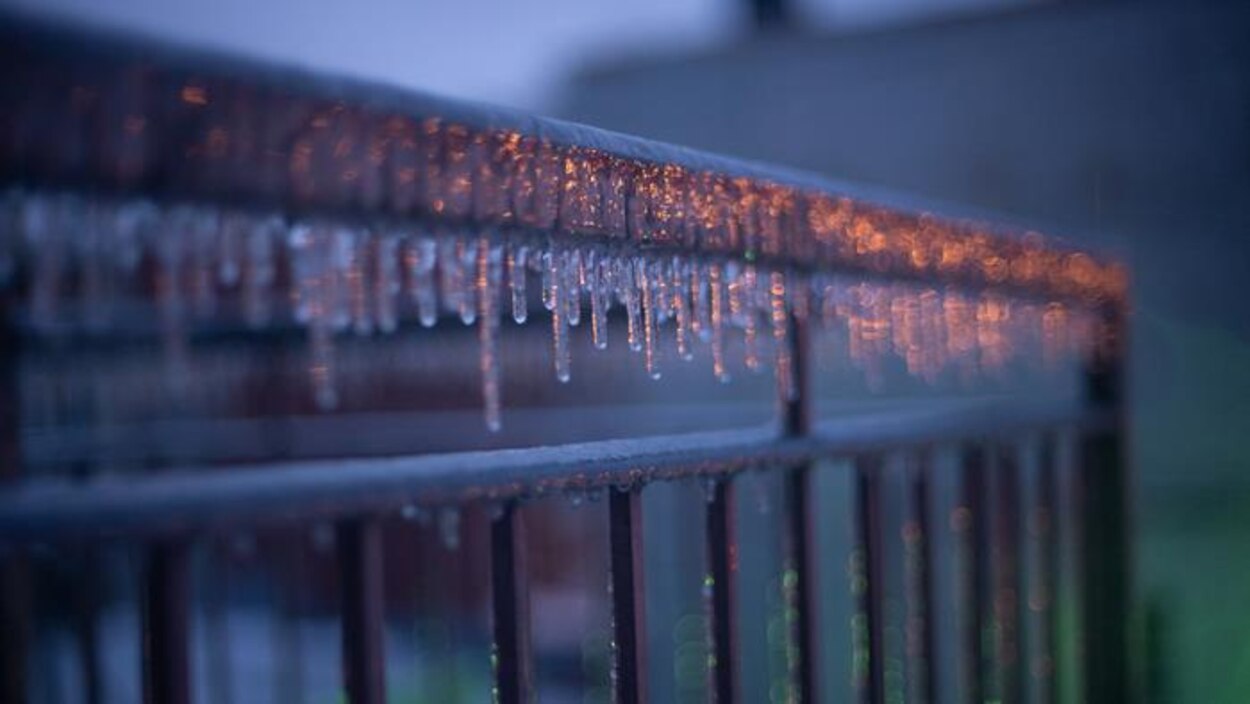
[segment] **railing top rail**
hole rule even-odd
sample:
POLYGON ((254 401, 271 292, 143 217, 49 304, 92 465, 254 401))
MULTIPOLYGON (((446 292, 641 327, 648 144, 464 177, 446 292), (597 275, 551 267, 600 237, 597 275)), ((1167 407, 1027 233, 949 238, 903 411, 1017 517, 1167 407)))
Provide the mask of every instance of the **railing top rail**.
POLYGON ((0 182, 246 205, 301 216, 329 215, 419 221, 473 228, 514 228, 592 241, 776 262, 788 266, 1000 289, 1023 294, 1117 304, 1125 297, 1126 273, 1120 265, 1060 246, 1042 236, 934 211, 912 201, 789 170, 725 158, 573 124, 435 98, 359 82, 337 81, 275 68, 34 25, 21 20, 0 31, 0 182))
POLYGON ((423 506, 454 505, 640 485, 653 481, 703 476, 714 477, 753 468, 790 466, 825 458, 849 457, 860 453, 992 437, 1057 426, 1094 427, 1110 422, 1106 414, 1068 401, 1027 402, 979 399, 941 402, 820 422, 809 437, 779 437, 773 426, 530 448, 355 460, 294 461, 253 467, 170 472, 142 477, 101 477, 85 481, 31 481, 0 496, 0 542, 62 539, 186 531, 295 518, 334 517, 348 513, 396 510, 406 505, 423 506))

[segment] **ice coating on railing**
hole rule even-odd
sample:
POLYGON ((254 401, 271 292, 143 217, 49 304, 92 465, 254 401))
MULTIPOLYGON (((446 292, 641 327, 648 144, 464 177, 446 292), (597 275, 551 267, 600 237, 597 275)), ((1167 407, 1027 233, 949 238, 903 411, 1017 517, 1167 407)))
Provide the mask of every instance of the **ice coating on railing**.
POLYGON ((628 348, 640 353, 642 364, 652 379, 694 357, 695 347, 709 347, 713 374, 725 382, 735 366, 758 372, 771 363, 783 398, 793 397, 795 382, 789 335, 795 318, 811 322, 844 344, 846 357, 874 384, 890 358, 900 359, 909 374, 931 382, 950 370, 965 377, 1002 371, 1018 359, 1053 368, 1097 342, 1098 310, 1066 301, 1013 297, 992 289, 970 291, 934 285, 883 282, 721 257, 696 258, 615 243, 578 242, 521 231, 354 225, 319 219, 290 220, 271 214, 60 194, 12 192, 6 197, 0 247, 6 256, 6 285, 22 293, 29 324, 34 331, 74 328, 102 332, 136 301, 152 304, 170 385, 185 382, 190 335, 205 320, 234 322, 243 329, 296 323, 307 335, 307 375, 311 395, 322 409, 334 409, 339 399, 334 349, 339 336, 390 335, 408 325, 464 324, 477 326, 483 414, 487 428, 499 429, 503 402, 499 324, 506 315, 519 325, 529 322, 528 291, 537 286, 551 326, 551 366, 556 380, 568 381, 573 373, 572 336, 589 335, 596 351, 607 347, 610 317, 625 317, 628 348), (741 360, 728 358, 729 336, 741 336, 741 360), (579 325, 587 309, 590 325, 579 325))

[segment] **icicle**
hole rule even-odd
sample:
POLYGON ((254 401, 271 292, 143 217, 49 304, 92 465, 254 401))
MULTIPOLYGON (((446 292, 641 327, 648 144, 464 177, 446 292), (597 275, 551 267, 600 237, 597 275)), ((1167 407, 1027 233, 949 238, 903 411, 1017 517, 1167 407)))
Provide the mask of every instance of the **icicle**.
POLYGON ((591 301, 592 331, 593 344, 596 349, 607 349, 607 312, 609 301, 606 278, 607 263, 604 258, 599 256, 593 250, 588 254, 587 271, 588 280, 587 282, 591 301))
POLYGON ((616 275, 618 287, 618 294, 626 310, 627 320, 627 340, 629 348, 633 351, 641 351, 643 346, 639 296, 634 262, 630 258, 621 257, 616 260, 616 275))
POLYGON ((453 507, 446 507, 438 511, 438 528, 440 539, 444 548, 449 551, 454 551, 458 549, 460 544, 460 515, 459 510, 453 507))
POLYGON ((670 314, 672 300, 669 293, 669 284, 671 276, 666 261, 656 261, 649 264, 649 280, 654 289, 652 301, 655 309, 655 318, 657 329, 665 323, 670 314))
POLYGON ((576 250, 567 250, 563 253, 562 262, 564 295, 566 306, 568 326, 575 326, 580 325, 581 301, 581 292, 583 288, 583 273, 580 252, 576 250))
POLYGON ((174 234, 188 238, 191 251, 190 291, 195 313, 202 318, 212 314, 216 308, 216 276, 214 260, 218 230, 218 219, 215 212, 206 210, 189 211, 189 219, 183 231, 174 234))
POLYGON ((713 362, 713 368, 716 378, 722 382, 728 382, 730 378, 724 358, 725 298, 725 290, 722 278, 722 268, 717 264, 713 263, 708 266, 708 278, 710 293, 709 332, 713 362))
POLYGON ((557 380, 567 383, 570 379, 570 366, 569 335, 567 320, 567 306, 563 298, 565 293, 559 273, 553 263, 558 259, 553 256, 549 267, 551 271, 550 286, 553 355, 553 364, 557 380))
POLYGON ((658 308, 663 300, 658 296, 657 285, 656 267, 639 258, 635 265, 638 286, 642 293, 642 302, 644 321, 644 350, 646 371, 651 378, 659 379, 661 375, 660 369, 658 332, 658 308))
POLYGON ((379 332, 392 333, 397 328, 397 319, 395 305, 395 297, 399 291, 398 257, 397 259, 398 239, 393 235, 382 235, 377 238, 374 251, 375 258, 373 287, 374 291, 374 316, 379 332))
POLYGON ((242 245, 243 233, 249 218, 236 214, 221 217, 218 235, 217 250, 217 279, 219 284, 226 287, 231 287, 238 283, 242 274, 242 245))
POLYGON ((471 301, 466 303, 465 299, 469 292, 469 283, 464 280, 465 273, 463 264, 464 246, 460 239, 444 238, 438 241, 438 280, 439 294, 443 308, 447 313, 457 315, 463 323, 470 324, 475 313, 471 313, 467 322, 465 318, 466 308, 476 311, 471 301))
POLYGON ((107 288, 106 256, 108 244, 104 241, 106 236, 103 231, 109 221, 99 206, 89 207, 81 226, 81 236, 77 238, 78 250, 76 254, 82 267, 80 296, 83 302, 84 322, 89 329, 102 330, 107 322, 107 317, 111 307, 111 291, 107 288))
POLYGON ((738 288, 739 292, 739 308, 737 314, 740 318, 744 336, 744 364, 750 371, 758 372, 761 367, 758 339, 757 318, 755 307, 755 291, 757 276, 754 265, 746 265, 743 270, 738 288))
POLYGON ((34 253, 35 260, 30 297, 32 323, 37 327, 50 327, 55 321, 61 295, 63 271, 62 252, 64 239, 56 221, 57 210, 62 203, 49 199, 33 198, 25 204, 21 214, 21 228, 28 250, 34 253))
POLYGON ((484 237, 478 241, 476 286, 478 295, 478 322, 484 420, 489 431, 497 431, 501 428, 500 411, 500 394, 499 363, 497 351, 497 338, 499 323, 498 302, 501 273, 500 265, 501 253, 497 246, 492 246, 489 240, 484 237))
POLYGON ((308 327, 311 360, 309 367, 309 373, 317 406, 322 410, 331 410, 338 405, 338 397, 335 380, 333 334, 327 321, 321 316, 317 314, 308 327))
POLYGON ((437 256, 437 244, 431 239, 426 237, 410 238, 406 249, 405 260, 410 297, 417 308, 420 325, 429 328, 437 323, 438 312, 434 273, 437 256))
POLYGON ((351 290, 349 283, 349 273, 354 255, 354 237, 350 231, 343 229, 335 229, 332 234, 330 242, 331 247, 328 265, 324 270, 324 281, 323 286, 326 292, 326 308, 331 329, 335 331, 346 329, 352 321, 351 290))
POLYGON ((454 249, 455 257, 453 265, 457 271, 455 279, 458 290, 456 299, 459 317, 463 325, 473 325, 476 319, 477 311, 476 298, 474 294, 473 284, 476 259, 473 251, 469 250, 467 243, 463 240, 457 238, 454 249))
POLYGON ((689 264, 691 309, 690 322, 691 331, 702 341, 706 342, 710 340, 710 316, 706 280, 704 273, 704 266, 695 260, 689 264))
POLYGON ((347 234, 351 241, 348 261, 344 270, 350 303, 351 327, 357 335, 367 335, 373 332, 373 321, 369 307, 370 297, 367 264, 371 238, 363 232, 352 232, 347 234))
POLYGON ((176 393, 181 393, 189 379, 187 375, 187 342, 184 330, 184 307, 182 285, 183 246, 185 241, 181 235, 186 231, 195 215, 186 209, 176 209, 169 214, 158 231, 154 232, 157 261, 156 282, 156 291, 162 348, 167 382, 176 393))
POLYGON ((555 293, 559 279, 557 254, 549 247, 541 254, 541 282, 542 304, 547 311, 555 310, 555 293))
POLYGON ((693 359, 693 351, 690 344, 690 336, 692 328, 687 283, 688 279, 687 267, 679 258, 674 257, 672 261, 672 283, 669 289, 675 319, 677 350, 680 357, 687 361, 693 359))
POLYGON ((524 324, 528 317, 528 304, 526 292, 527 262, 528 248, 523 245, 509 247, 507 261, 507 271, 511 295, 512 313, 514 321, 518 324, 524 324))
POLYGON ((275 280, 275 268, 273 256, 274 238, 281 225, 277 218, 271 218, 251 225, 247 228, 246 241, 245 267, 242 280, 242 297, 245 317, 249 325, 254 328, 262 327, 269 320, 271 313, 272 286, 275 280))
POLYGON ((332 315, 337 295, 334 274, 334 250, 337 238, 323 231, 317 231, 305 225, 296 225, 288 234, 287 246, 291 257, 292 281, 296 319, 307 326, 310 358, 308 372, 315 400, 319 408, 326 410, 337 406, 337 395, 334 384, 332 315))
POLYGON ((775 370, 779 390, 783 399, 790 401, 795 399, 796 389, 792 366, 792 358, 790 346, 788 313, 786 303, 786 286, 785 275, 779 271, 774 271, 771 275, 769 294, 772 331, 774 340, 775 370))

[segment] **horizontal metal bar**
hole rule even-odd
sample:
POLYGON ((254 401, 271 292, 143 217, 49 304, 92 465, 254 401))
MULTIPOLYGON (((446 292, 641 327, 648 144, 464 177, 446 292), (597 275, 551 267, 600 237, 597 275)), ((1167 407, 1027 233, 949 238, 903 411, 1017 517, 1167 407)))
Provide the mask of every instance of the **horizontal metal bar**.
POLYGON ((372 84, 339 80, 68 28, 35 25, 9 17, 0 26, 0 112, 0 182, 248 206, 299 215, 387 217, 474 226, 515 227, 618 243, 775 260, 791 265, 974 285, 1105 302, 1123 300, 1127 278, 1121 267, 990 224, 1002 218, 963 215, 958 207, 930 204, 782 168, 729 159, 564 122, 449 101, 372 84))
POLYGON ((217 525, 329 516, 396 509, 407 503, 436 504, 502 500, 565 491, 579 491, 700 475, 720 475, 755 467, 792 466, 824 457, 1011 433, 1030 428, 1065 425, 1097 428, 1111 422, 1105 413, 1084 410, 1070 401, 1025 402, 997 399, 946 401, 902 410, 838 418, 818 423, 809 437, 778 438, 774 427, 765 427, 529 448, 377 459, 294 462, 167 472, 131 478, 101 477, 82 481, 32 480, 0 493, 0 541, 45 540, 136 533, 210 529, 217 525))

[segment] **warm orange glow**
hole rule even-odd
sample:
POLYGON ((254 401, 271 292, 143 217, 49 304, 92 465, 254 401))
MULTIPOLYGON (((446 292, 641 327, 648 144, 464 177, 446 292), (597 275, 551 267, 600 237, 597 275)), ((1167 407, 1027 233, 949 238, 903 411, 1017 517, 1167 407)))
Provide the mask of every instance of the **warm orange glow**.
POLYGON ((186 85, 181 90, 180 95, 182 102, 192 105, 201 106, 209 105, 207 90, 203 86, 193 85, 186 85))

